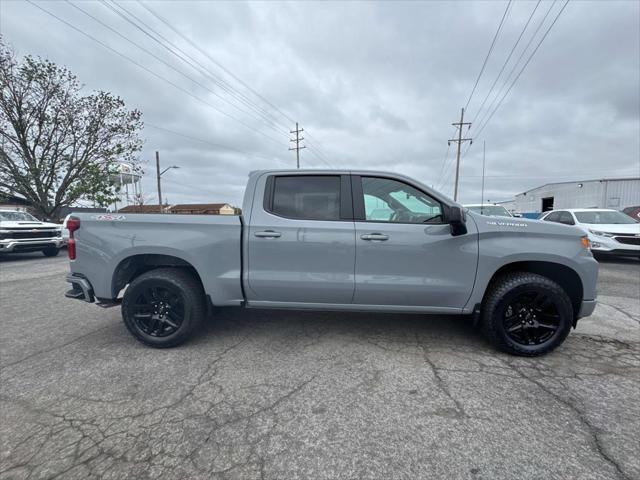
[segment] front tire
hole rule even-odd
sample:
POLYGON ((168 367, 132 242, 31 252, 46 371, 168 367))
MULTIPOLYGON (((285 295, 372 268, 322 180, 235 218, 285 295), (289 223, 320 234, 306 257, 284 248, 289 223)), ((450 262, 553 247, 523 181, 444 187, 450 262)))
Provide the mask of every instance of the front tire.
POLYGON ((201 284, 189 271, 177 268, 159 268, 144 273, 132 281, 124 293, 122 304, 122 317, 127 328, 137 340, 146 345, 157 348, 168 348, 182 344, 190 338, 206 316, 206 306, 205 295, 201 284))
POLYGON ((58 255, 60 250, 59 248, 53 247, 48 247, 41 251, 46 257, 54 257, 58 255))
POLYGON ((571 328, 573 321, 573 309, 571 301, 562 287, 548 278, 537 274, 525 272, 516 272, 501 277, 491 285, 483 303, 482 316, 482 329, 485 336, 498 349, 514 355, 525 356, 538 356, 550 352, 564 342, 571 328))

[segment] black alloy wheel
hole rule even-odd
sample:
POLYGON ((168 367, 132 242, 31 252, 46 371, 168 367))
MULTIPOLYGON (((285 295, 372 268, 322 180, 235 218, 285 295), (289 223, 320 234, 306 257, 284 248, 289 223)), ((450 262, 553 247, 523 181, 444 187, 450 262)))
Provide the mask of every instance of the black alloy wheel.
POLYGON ((150 285, 138 295, 132 308, 133 317, 136 327, 146 334, 155 337, 165 337, 171 335, 177 331, 183 323, 185 314, 185 308, 184 299, 178 289, 164 285, 150 285))
POLYGON ((532 345, 540 345, 552 338, 560 327, 560 311, 555 299, 542 289, 533 287, 528 291, 521 293, 508 303, 504 311, 504 326, 507 336, 516 343, 527 346, 532 345))
POLYGON ((125 290, 122 301, 122 315, 126 327, 137 340, 146 345, 157 348, 166 348, 178 346, 188 340, 207 316, 207 301, 201 282, 191 271, 181 268, 161 267, 143 273, 131 281, 125 290))
POLYGON ((563 343, 574 324, 574 312, 572 302, 564 288, 549 278, 532 272, 512 272, 495 279, 488 288, 482 306, 481 328, 486 338, 497 348, 510 354, 522 356, 537 356, 550 352, 563 343))

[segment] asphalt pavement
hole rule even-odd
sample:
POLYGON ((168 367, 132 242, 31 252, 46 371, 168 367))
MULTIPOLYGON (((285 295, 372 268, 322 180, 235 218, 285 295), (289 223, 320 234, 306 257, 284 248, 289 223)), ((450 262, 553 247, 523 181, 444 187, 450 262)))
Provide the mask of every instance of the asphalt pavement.
POLYGON ((141 346, 125 330, 118 308, 105 309, 64 298, 67 258, 46 258, 39 253, 0 257, 0 479, 137 479, 336 479, 340 478, 385 479, 640 479, 640 264, 637 260, 606 260, 601 264, 599 304, 593 316, 582 320, 561 348, 543 358, 521 359, 494 351, 464 317, 297 312, 227 309, 218 312, 194 341, 175 349, 157 350, 141 346))

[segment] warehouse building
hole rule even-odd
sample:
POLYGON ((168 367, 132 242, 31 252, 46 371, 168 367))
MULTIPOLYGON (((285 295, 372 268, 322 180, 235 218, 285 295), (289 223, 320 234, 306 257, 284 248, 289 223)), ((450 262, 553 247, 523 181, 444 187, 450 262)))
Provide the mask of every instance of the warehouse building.
POLYGON ((625 178, 592 180, 552 183, 523 192, 515 196, 515 211, 529 216, 553 209, 586 208, 605 208, 621 210, 627 207, 640 205, 640 177, 636 178, 625 178))

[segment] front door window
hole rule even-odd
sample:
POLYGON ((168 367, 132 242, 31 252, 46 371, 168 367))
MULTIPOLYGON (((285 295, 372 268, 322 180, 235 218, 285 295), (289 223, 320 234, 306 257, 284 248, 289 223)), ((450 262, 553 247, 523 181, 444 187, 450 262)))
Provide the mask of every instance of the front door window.
POLYGON ((413 187, 405 183, 395 180, 376 177, 362 177, 362 186, 364 197, 365 217, 366 221, 400 223, 413 223, 418 224, 442 222, 442 208, 439 202, 413 187))

